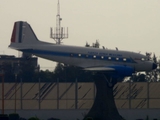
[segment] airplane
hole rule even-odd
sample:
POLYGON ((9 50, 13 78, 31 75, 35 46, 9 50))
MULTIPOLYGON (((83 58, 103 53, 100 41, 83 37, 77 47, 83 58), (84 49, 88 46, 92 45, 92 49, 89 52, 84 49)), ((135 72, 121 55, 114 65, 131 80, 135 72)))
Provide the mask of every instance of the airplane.
POLYGON ((150 59, 146 56, 139 53, 131 52, 129 51, 113 50, 88 47, 71 46, 51 43, 38 40, 38 39, 31 27, 27 22, 19 21, 18 21, 14 23, 14 25, 11 40, 9 47, 17 50, 20 51, 38 56, 49 60, 80 67, 84 70, 99 73, 103 73, 108 84, 108 85, 112 86, 116 83, 118 79, 123 79, 123 78, 128 76, 132 76, 133 73, 137 72, 146 71, 148 72, 153 70, 157 68, 157 65, 150 59))

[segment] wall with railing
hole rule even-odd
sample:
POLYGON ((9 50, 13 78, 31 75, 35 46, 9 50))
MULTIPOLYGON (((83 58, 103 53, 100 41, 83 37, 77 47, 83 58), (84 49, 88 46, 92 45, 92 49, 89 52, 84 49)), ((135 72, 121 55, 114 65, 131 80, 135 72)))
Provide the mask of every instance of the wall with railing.
MULTIPOLYGON (((94 101, 94 99, 96 95, 96 88, 94 84, 95 83, 81 82, 69 82, 71 83, 65 82, 57 82, 59 81, 50 83, 49 82, 45 83, 37 82, 39 83, 25 83, 21 82, 16 84, 14 83, 4 83, 4 109, 15 109, 15 104, 17 110, 25 109, 23 110, 32 109, 85 109, 90 109, 94 101)), ((114 88, 114 96, 116 105, 118 109, 139 109, 156 108, 160 108, 160 83, 158 82, 129 82, 127 83, 117 83, 114 88)), ((2 108, 2 91, 0 86, 0 108, 2 108)), ((3 85, 1 84, 0 84, 1 87, 3 85)))

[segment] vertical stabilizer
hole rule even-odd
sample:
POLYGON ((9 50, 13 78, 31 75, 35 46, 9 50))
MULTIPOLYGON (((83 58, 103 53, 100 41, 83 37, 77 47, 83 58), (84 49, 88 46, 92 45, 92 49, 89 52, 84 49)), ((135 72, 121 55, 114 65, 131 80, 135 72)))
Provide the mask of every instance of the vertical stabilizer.
POLYGON ((31 43, 31 44, 38 41, 38 40, 35 34, 30 26, 27 22, 17 21, 19 22, 15 22, 14 25, 11 38, 11 43, 31 43))

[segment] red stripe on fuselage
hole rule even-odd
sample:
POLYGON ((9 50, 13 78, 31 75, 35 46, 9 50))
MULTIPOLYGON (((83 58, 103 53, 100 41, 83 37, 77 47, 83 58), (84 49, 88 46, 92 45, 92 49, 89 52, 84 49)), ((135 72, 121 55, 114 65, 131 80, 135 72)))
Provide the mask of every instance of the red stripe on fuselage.
POLYGON ((15 42, 16 38, 16 24, 15 22, 14 27, 12 32, 11 41, 11 42, 15 42))

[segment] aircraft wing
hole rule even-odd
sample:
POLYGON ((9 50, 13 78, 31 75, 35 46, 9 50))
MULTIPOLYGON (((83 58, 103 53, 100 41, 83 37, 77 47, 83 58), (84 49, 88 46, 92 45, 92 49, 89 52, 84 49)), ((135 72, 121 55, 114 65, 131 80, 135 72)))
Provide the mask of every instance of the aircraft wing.
POLYGON ((94 71, 115 71, 115 69, 110 67, 88 67, 90 68, 86 68, 83 70, 94 71))
POLYGON ((134 68, 129 66, 119 65, 114 65, 110 66, 101 66, 97 67, 99 66, 95 67, 88 67, 83 69, 85 70, 99 72, 112 72, 117 74, 115 75, 123 76, 123 77, 127 76, 131 76, 133 72, 134 73, 135 72, 134 68))

